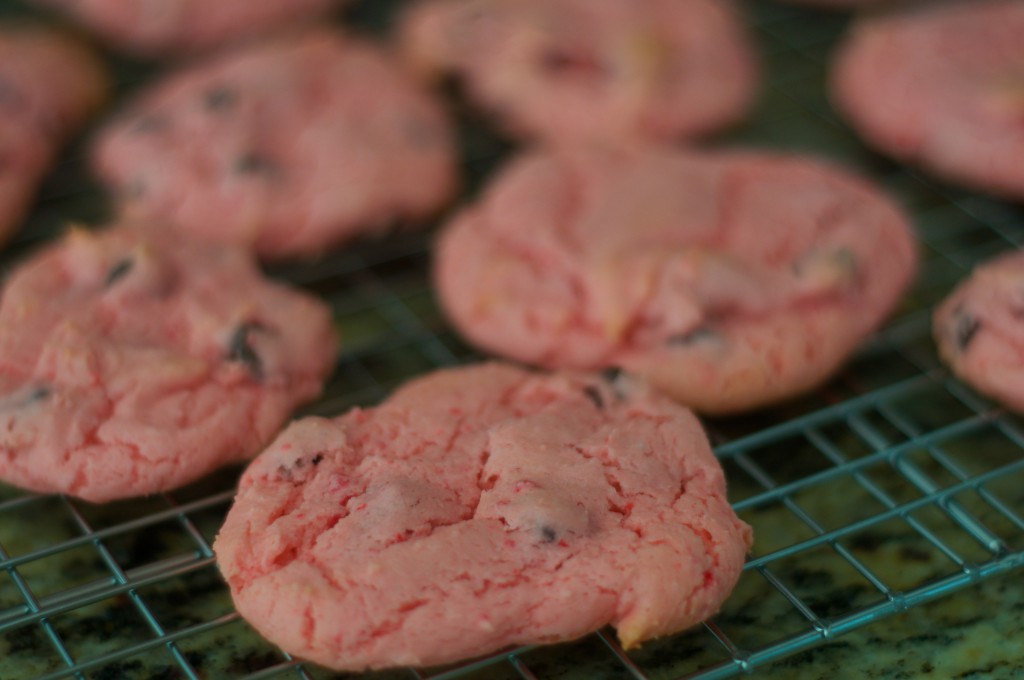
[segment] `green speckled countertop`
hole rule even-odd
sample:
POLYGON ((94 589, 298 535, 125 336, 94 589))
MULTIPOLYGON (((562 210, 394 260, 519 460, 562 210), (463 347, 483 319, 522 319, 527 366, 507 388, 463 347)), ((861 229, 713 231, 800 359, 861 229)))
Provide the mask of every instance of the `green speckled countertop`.
MULTIPOLYGON (((813 395, 772 410, 708 424, 740 515, 756 529, 756 543, 747 569, 730 599, 709 624, 620 655, 611 630, 570 644, 518 652, 470 667, 370 674, 374 680, 422 677, 578 679, 723 677, 743 671, 734 659, 745 660, 758 678, 1024 678, 1024 585, 1024 420, 1005 413, 951 378, 938 362, 928 331, 928 312, 976 262, 1024 241, 1024 210, 953 188, 892 163, 867 149, 830 109, 823 85, 829 52, 848 22, 848 16, 752 0, 744 4, 764 59, 766 81, 753 118, 720 143, 786 149, 821 155, 870 175, 910 212, 921 239, 921 276, 894 319, 836 378, 813 395)), ((34 497, 0 485, 0 680, 77 677, 99 680, 127 678, 351 678, 290 661, 236 615, 208 548, 229 505, 239 468, 231 468, 165 496, 95 506, 59 497, 34 497)), ((443 321, 428 284, 429 234, 410 233, 362 244, 317 262, 272 270, 329 300, 346 343, 343 356, 322 400, 308 410, 329 415, 355 404, 373 404, 404 378, 474 356, 443 321)), ((106 215, 105 201, 86 176, 80 144, 72 149, 44 188, 35 212, 1 264, 5 268, 74 219, 95 224, 106 215)), ((473 192, 510 148, 460 108, 467 185, 473 192)), ((401 0, 355 2, 348 18, 371 31, 386 28, 401 0)), ((152 67, 112 60, 124 91, 152 77, 152 67)), ((30 13, 14 0, 0 0, 0 14, 30 13)))
POLYGON ((810 680, 856 677, 902 680, 925 678, 937 680, 955 679, 992 680, 1024 677, 1024 636, 1021 629, 1024 621, 1024 590, 1017 575, 994 579, 964 592, 914 608, 879 625, 858 631, 834 641, 831 645, 796 655, 776 663, 763 673, 764 678, 796 678, 810 680))

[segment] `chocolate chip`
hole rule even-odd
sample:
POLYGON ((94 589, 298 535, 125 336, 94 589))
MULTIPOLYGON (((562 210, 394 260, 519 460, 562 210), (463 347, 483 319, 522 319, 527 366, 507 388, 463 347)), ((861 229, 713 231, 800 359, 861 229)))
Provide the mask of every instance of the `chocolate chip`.
POLYGON ((0 78, 0 106, 9 109, 20 109, 24 104, 24 95, 17 87, 8 80, 4 78, 0 78))
POLYGON ((789 268, 793 275, 798 277, 802 276, 805 266, 804 259, 798 259, 790 263, 789 268))
POLYGON ((110 270, 107 275, 104 282, 104 287, 109 288, 127 275, 134 266, 134 260, 130 258, 124 258, 116 263, 110 270))
POLYGON ((572 57, 563 51, 555 49, 548 49, 541 54, 540 63, 545 70, 554 71, 560 71, 567 70, 573 63, 572 57))
POLYGON ((14 393, 0 401, 0 408, 7 410, 25 408, 43 401, 49 397, 52 393, 52 389, 48 386, 44 385, 38 385, 34 387, 27 387, 14 393))
POLYGON ((667 338, 666 343, 671 346, 689 346, 701 342, 720 339, 720 335, 715 331, 706 327, 699 327, 686 333, 672 335, 667 338))
POLYGON ((584 388, 584 395, 593 402, 596 408, 600 410, 604 409, 604 401, 598 389, 593 386, 588 386, 584 388))
POLYGON ((239 158, 234 167, 234 171, 239 174, 266 175, 275 175, 280 173, 280 167, 275 163, 269 159, 256 153, 250 153, 239 158))
POLYGON ((323 453, 318 453, 313 457, 311 461, 313 466, 317 466, 323 461, 325 457, 323 453))
POLYGON ((845 268, 851 271, 851 273, 855 273, 858 268, 858 260, 856 255, 850 248, 840 248, 834 255, 835 261, 845 268))
POLYGON ((548 72, 558 74, 568 73, 573 71, 580 72, 600 73, 603 69, 600 63, 590 55, 575 53, 556 47, 552 47, 542 52, 539 60, 541 68, 548 72))
POLYGON ((980 322, 974 317, 961 307, 954 311, 955 322, 953 332, 955 344, 957 349, 962 352, 967 350, 980 328, 980 322))
POLYGON ((616 366, 613 366, 603 370, 601 373, 602 378, 611 383, 613 383, 620 377, 622 373, 622 369, 616 366))
POLYGON ((207 109, 211 111, 222 111, 232 108, 238 100, 237 94, 229 88, 224 86, 220 86, 207 91, 204 95, 204 104, 207 109))
POLYGON ((22 405, 27 406, 47 399, 52 394, 52 390, 49 386, 41 385, 32 389, 27 396, 22 405))
POLYGON ((131 128, 132 132, 146 134, 162 130, 168 127, 169 122, 166 117, 159 115, 148 115, 138 118, 131 128))
POLYGON ((615 366, 606 369, 601 372, 601 376, 610 386, 615 397, 620 400, 625 398, 626 395, 623 389, 624 385, 622 384, 620 379, 623 374, 622 368, 615 366))
POLYGON ((249 335, 252 331, 262 329, 261 325, 257 323, 244 323, 234 331, 229 342, 228 361, 238 361, 245 365, 253 376, 257 379, 262 379, 262 362, 252 347, 249 342, 249 335))
POLYGON ((418 148, 430 148, 438 145, 440 136, 436 127, 428 122, 418 118, 408 118, 404 124, 404 130, 406 137, 411 144, 418 148))
POLYGON ((120 192, 123 198, 127 200, 136 200, 142 198, 146 192, 146 186, 144 181, 140 179, 134 179, 127 185, 121 188, 120 192))
POLYGON ((554 542, 557 537, 557 533, 554 528, 547 525, 544 525, 540 527, 541 534, 544 542, 549 543, 554 542))
POLYGON ((483 7, 477 6, 469 8, 464 16, 464 20, 469 23, 474 23, 491 18, 492 12, 483 7))

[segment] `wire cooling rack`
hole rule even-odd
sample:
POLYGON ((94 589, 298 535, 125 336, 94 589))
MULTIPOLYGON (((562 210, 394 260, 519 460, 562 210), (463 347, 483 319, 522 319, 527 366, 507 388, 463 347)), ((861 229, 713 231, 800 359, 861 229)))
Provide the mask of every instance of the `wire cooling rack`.
MULTIPOLYGON (((717 617, 690 631, 625 654, 608 630, 571 644, 514 650, 459 666, 372 674, 372 678, 723 678, 739 675, 1020 566, 1024 561, 1024 422, 973 393, 939 366, 929 335, 929 311, 976 262, 1022 243, 1024 216, 1020 208, 952 189, 870 153, 831 111, 823 87, 828 55, 847 22, 844 16, 760 2, 745 5, 766 64, 766 85, 753 121, 723 140, 727 144, 748 144, 810 152, 837 160, 874 177, 913 214, 922 242, 922 277, 895 317, 830 384, 811 396, 764 413, 707 423, 738 513, 756 529, 756 545, 736 590, 717 617)), ((0 677, 5 680, 66 678, 331 678, 340 676, 290 658, 259 638, 235 613, 209 548, 230 504, 239 469, 233 467, 171 494, 98 506, 58 496, 35 496, 0 486, 0 677)), ((333 415, 354 404, 376 403, 400 382, 421 372, 475 358, 442 321, 427 281, 429 234, 412 233, 360 245, 319 262, 272 271, 328 299, 346 339, 344 354, 326 393, 309 411, 333 415)), ((80 151, 72 151, 45 188, 34 215, 2 263, 5 267, 62 229, 65 219, 102 221, 107 207, 84 171, 80 151)), ((470 120, 464 125, 465 170, 472 191, 509 149, 470 120)), ((398 3, 369 0, 356 4, 349 19, 372 30, 386 27, 398 3)), ((122 90, 153 76, 144 66, 117 64, 122 90)), ((1 0, 4 15, 28 11, 1 0)))

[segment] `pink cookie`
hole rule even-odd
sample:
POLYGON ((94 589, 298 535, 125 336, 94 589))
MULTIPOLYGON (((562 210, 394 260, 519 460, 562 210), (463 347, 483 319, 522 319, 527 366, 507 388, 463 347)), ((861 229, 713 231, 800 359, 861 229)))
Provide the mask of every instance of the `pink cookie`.
POLYGON ((149 57, 214 49, 231 42, 269 32, 323 15, 339 4, 339 0, 30 0, 38 5, 52 8, 64 13, 112 43, 115 47, 137 55, 149 57))
POLYGON ((70 136, 100 107, 107 95, 108 83, 104 67, 95 56, 70 37, 54 30, 32 25, 12 24, 0 27, 0 191, 0 241, 5 241, 19 224, 30 206, 38 185, 53 164, 63 142, 70 136))
POLYGON ((245 471, 235 503, 214 546, 239 612, 266 637, 289 652, 339 670, 439 664, 520 644, 547 643, 576 638, 611 623, 625 647, 685 628, 713 614, 738 579, 752 535, 727 504, 724 476, 695 417, 688 411, 623 377, 572 374, 538 375, 497 363, 440 371, 409 383, 378 408, 353 411, 334 420, 311 418, 293 424, 245 471))
POLYGON ((195 479, 221 465, 253 456, 275 435, 296 406, 318 395, 338 348, 328 308, 311 297, 266 280, 246 253, 197 243, 165 230, 121 226, 96 233, 76 230, 21 265, 8 277, 0 302, 0 479, 39 492, 63 492, 96 502, 163 491, 195 479))
POLYGON ((862 180, 815 160, 753 152, 705 153, 574 150, 561 153, 533 152, 510 163, 478 202, 457 215, 439 238, 434 273, 440 299, 451 321, 474 343, 497 354, 542 366, 588 368, 619 366, 639 373, 683 403, 704 412, 730 412, 755 407, 808 390, 825 380, 889 313, 913 275, 916 260, 913 239, 903 214, 877 190, 862 180))
POLYGON ((1018 411, 1024 412, 1024 276, 1024 252, 1016 251, 996 258, 978 267, 936 310, 934 316, 934 333, 940 354, 956 375, 986 394, 991 396, 1018 411))
POLYGON ((506 129, 514 135, 559 143, 591 139, 639 138, 661 140, 700 136, 729 126, 743 117, 753 101, 757 68, 750 41, 731 2, 724 0, 430 0, 415 6, 400 25, 401 41, 412 64, 424 73, 455 73, 475 102, 497 115, 506 129))
POLYGON ((400 219, 416 220, 437 211, 450 198, 457 185, 452 133, 442 107, 377 46, 321 30, 266 42, 187 69, 152 87, 101 134, 94 150, 94 164, 103 180, 120 194, 127 214, 153 217, 210 240, 245 245, 267 259, 313 254, 363 233, 381 231, 400 219))
POLYGON ((1024 2, 1016 0, 926 3, 903 11, 870 16, 855 24, 837 57, 832 78, 834 101, 868 142, 899 159, 915 163, 951 181, 1009 197, 1024 198, 1024 85, 1024 2))

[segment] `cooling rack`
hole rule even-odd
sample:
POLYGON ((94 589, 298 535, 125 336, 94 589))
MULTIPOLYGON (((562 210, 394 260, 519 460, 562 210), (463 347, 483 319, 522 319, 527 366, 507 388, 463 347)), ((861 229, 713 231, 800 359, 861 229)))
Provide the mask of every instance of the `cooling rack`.
MULTIPOLYGON (((1012 570, 1024 564, 1024 424, 955 380, 939 364, 929 336, 929 311, 975 263, 1024 240, 1022 209, 952 188, 881 158, 864 147, 830 109, 823 86, 829 52, 846 25, 846 16, 760 2, 744 5, 765 61, 766 81, 755 116, 720 143, 782 148, 825 156, 872 176, 912 213, 921 240, 922 276, 894 318, 831 383, 810 396, 764 413, 706 423, 725 469, 735 510, 755 528, 757 541, 742 578, 722 612, 701 626, 625 653, 608 630, 564 646, 512 650, 454 667, 372 673, 371 678, 625 678, 642 679, 723 678, 757 671, 776 659, 831 642, 836 638, 1012 570)), ((338 675, 292 659, 261 639, 235 613, 209 548, 231 501, 239 469, 232 467, 174 493, 98 506, 59 496, 35 496, 0 485, 0 677, 5 680, 149 678, 334 678, 338 675)), ((429 232, 400 234, 351 248, 315 263, 271 271, 329 300, 345 339, 344 354, 324 396, 307 411, 328 415, 381 400, 397 383, 425 371, 476 358, 443 321, 428 285, 429 232)), ((108 209, 84 169, 81 151, 73 149, 48 183, 27 226, 0 263, 4 268, 61 230, 66 219, 100 222, 108 209)), ((462 113, 464 165, 471 194, 511 148, 462 113)), ((356 2, 349 19, 371 31, 386 28, 399 2, 356 2)), ((118 83, 126 91, 154 76, 146 66, 116 62, 118 83)), ((0 0, 0 14, 26 14, 28 9, 0 0)))

